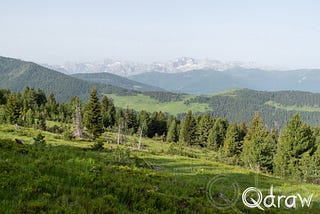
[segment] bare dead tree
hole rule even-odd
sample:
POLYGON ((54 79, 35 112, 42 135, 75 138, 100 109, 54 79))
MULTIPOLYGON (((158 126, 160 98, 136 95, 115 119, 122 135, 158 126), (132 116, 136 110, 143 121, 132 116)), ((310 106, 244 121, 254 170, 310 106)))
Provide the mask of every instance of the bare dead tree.
POLYGON ((141 150, 142 142, 142 136, 144 125, 143 123, 140 131, 139 143, 138 146, 138 150, 141 150))
POLYGON ((77 98, 75 101, 75 110, 73 120, 73 133, 74 137, 82 138, 83 136, 83 120, 81 112, 81 107, 80 100, 77 98))

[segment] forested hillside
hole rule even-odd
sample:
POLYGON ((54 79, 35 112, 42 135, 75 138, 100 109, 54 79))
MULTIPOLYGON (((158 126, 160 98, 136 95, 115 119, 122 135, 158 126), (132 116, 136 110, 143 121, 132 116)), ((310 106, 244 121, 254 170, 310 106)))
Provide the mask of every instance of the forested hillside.
POLYGON ((0 87, 9 89, 18 92, 22 90, 26 87, 35 88, 41 88, 47 95, 51 92, 54 92, 57 100, 62 101, 70 100, 69 99, 74 96, 79 96, 83 98, 87 97, 90 92, 90 89, 95 85, 100 93, 130 94, 133 95, 137 93, 118 87, 105 84, 98 83, 94 83, 78 79, 43 67, 34 63, 5 57, 0 57, 0 87))
POLYGON ((293 91, 265 92, 246 89, 242 89, 240 90, 234 90, 224 93, 218 93, 217 95, 209 96, 199 96, 185 101, 186 104, 191 103, 205 103, 209 104, 212 110, 211 114, 214 116, 227 118, 232 121, 244 121, 248 122, 252 118, 253 112, 259 112, 265 123, 270 127, 276 127, 281 128, 289 119, 294 114, 299 113, 303 119, 314 125, 320 125, 320 94, 316 93, 293 91))

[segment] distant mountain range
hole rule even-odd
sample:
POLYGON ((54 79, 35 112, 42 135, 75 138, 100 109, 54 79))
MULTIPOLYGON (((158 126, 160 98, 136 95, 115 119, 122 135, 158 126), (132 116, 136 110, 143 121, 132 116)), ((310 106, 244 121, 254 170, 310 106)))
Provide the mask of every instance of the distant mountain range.
POLYGON ((103 61, 87 62, 79 63, 73 62, 69 62, 62 65, 53 65, 43 64, 47 67, 67 74, 82 73, 97 73, 106 72, 111 73, 122 76, 127 76, 150 72, 175 73, 185 72, 187 71, 204 69, 209 70, 222 71, 227 69, 239 67, 244 68, 255 68, 258 66, 253 63, 229 62, 222 62, 217 60, 203 59, 200 60, 187 57, 184 57, 166 62, 156 62, 149 64, 138 63, 129 61, 107 59, 103 61))
POLYGON ((319 84, 320 78, 320 69, 305 69, 281 71, 277 70, 265 70, 254 64, 248 64, 236 62, 227 63, 209 59, 201 60, 197 60, 192 58, 185 57, 163 63, 141 64, 127 61, 107 60, 101 62, 79 63, 69 63, 59 66, 48 66, 66 74, 83 73, 87 73, 83 75, 76 74, 78 78, 116 85, 124 88, 145 91, 157 91, 163 89, 173 92, 196 94, 209 94, 214 93, 232 88, 247 88, 257 90, 275 91, 282 90, 297 90, 315 92, 320 92, 320 88, 319 84), (127 79, 122 79, 118 76, 126 77, 127 79), (112 81, 117 77, 118 81, 112 81), (106 74, 102 78, 102 73, 106 74), (136 82, 130 82, 129 79, 136 82), (115 74, 113 77, 110 73, 115 74))
POLYGON ((158 72, 151 72, 130 76, 130 79, 143 83, 166 89, 170 91, 194 94, 209 94, 218 92, 233 88, 247 88, 257 90, 268 91, 291 90, 295 90, 315 92, 320 92, 320 69, 307 69, 284 71, 267 71, 259 69, 234 68, 223 71, 209 70, 196 70, 187 72, 170 74, 158 72))

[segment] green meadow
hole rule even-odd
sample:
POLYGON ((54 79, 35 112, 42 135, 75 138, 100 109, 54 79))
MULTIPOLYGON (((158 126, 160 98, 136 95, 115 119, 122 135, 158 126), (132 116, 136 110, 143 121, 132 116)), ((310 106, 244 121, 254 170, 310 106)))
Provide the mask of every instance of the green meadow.
POLYGON ((306 112, 320 112, 320 107, 304 106, 287 105, 283 105, 279 103, 277 103, 273 101, 269 101, 264 104, 274 107, 278 109, 289 111, 306 112))
POLYGON ((191 95, 185 95, 183 100, 179 101, 163 102, 159 102, 159 101, 148 96, 147 95, 139 94, 135 96, 118 96, 114 94, 106 94, 108 97, 113 99, 115 106, 124 108, 127 106, 134 109, 138 111, 145 110, 149 112, 158 111, 166 112, 170 113, 174 115, 187 112, 188 110, 192 110, 194 112, 207 112, 211 110, 209 104, 203 103, 204 104, 194 103, 187 104, 184 102, 191 98, 196 97, 191 95))
POLYGON ((142 139, 142 150, 137 150, 138 136, 127 136, 125 142, 120 145, 116 145, 116 134, 111 132, 104 133, 98 140, 104 142, 104 149, 97 151, 92 149, 93 142, 82 140, 67 141, 62 135, 42 131, 46 141, 46 146, 33 145, 33 139, 40 131, 27 128, 16 129, 10 125, 0 125, 0 169, 1 173, 0 182, 0 213, 7 213, 319 213, 320 205, 320 185, 307 184, 288 179, 283 179, 233 166, 218 163, 219 157, 215 152, 205 149, 186 147, 147 138, 142 139), (249 187, 255 187, 261 190, 263 195, 267 195, 272 184, 276 195, 286 195, 301 194, 304 198, 313 193, 311 208, 306 207, 302 208, 298 201, 295 209, 284 208, 283 200, 280 208, 265 208, 264 212, 256 208, 248 208, 242 203, 241 196, 243 191, 249 187), (18 145, 13 139, 21 139, 25 145, 18 145))

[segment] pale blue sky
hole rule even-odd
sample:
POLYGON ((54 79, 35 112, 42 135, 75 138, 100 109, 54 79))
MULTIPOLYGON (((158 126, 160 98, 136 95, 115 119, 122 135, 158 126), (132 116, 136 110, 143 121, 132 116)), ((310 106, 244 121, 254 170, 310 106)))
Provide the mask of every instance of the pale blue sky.
POLYGON ((283 67, 320 67, 320 2, 316 0, 205 0, 111 0, 100 1, 96 0, 1 0, 0 9, 0 55, 15 57, 42 63, 60 64, 66 61, 100 60, 105 58, 124 59, 141 62, 162 61, 183 56, 198 58, 208 58, 227 61, 252 61, 262 64, 283 67))

